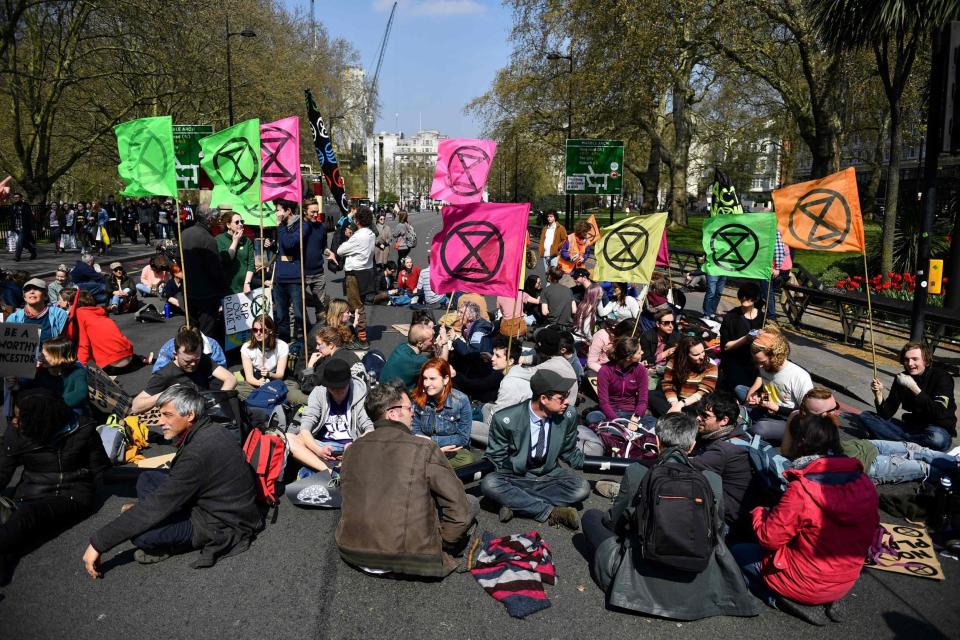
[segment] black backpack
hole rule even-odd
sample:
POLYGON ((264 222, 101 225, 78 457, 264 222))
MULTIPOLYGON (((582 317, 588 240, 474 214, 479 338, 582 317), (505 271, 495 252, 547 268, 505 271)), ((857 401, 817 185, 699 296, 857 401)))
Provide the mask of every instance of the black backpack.
POLYGON ((634 512, 634 524, 639 541, 637 561, 652 562, 680 570, 699 573, 706 569, 721 534, 723 524, 714 485, 719 478, 714 474, 709 477, 693 468, 685 454, 680 461, 668 453, 645 475, 633 500, 634 512))

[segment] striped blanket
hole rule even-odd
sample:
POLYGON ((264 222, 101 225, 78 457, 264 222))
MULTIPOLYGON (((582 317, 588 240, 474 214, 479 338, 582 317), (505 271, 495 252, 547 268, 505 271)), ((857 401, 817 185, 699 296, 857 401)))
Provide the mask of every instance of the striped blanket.
POLYGON ((522 618, 551 606, 544 589, 543 584, 555 585, 556 577, 551 550, 535 530, 524 534, 516 534, 505 537, 496 537, 487 531, 477 538, 467 554, 468 568, 482 588, 494 598, 503 603, 510 615, 517 618, 522 618))

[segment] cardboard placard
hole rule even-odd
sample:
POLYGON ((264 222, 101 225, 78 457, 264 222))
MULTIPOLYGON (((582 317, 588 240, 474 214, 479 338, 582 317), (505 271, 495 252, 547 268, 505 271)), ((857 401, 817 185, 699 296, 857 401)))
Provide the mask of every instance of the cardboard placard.
POLYGON ((886 555, 881 556, 879 564, 875 564, 867 560, 865 566, 875 569, 936 580, 944 580, 945 578, 930 536, 924 528, 911 525, 904 525, 881 523, 882 526, 893 535, 893 546, 899 551, 896 558, 886 555))
POLYGON ((36 374, 40 342, 40 326, 16 323, 1 323, 0 328, 0 376, 33 379, 36 374))
POLYGON ((263 288, 252 290, 249 294, 239 293, 226 296, 223 300, 223 310, 226 332, 225 351, 241 346, 243 342, 249 338, 251 328, 255 317, 266 314, 272 318, 272 301, 269 295, 265 293, 263 288))
POLYGON ((404 336, 407 336, 409 332, 409 324, 394 324, 390 327, 399 333, 404 336))
POLYGON ((101 369, 94 364, 90 364, 87 368, 86 374, 88 389, 88 398, 92 406, 103 413, 113 413, 122 418, 128 415, 133 398, 114 380, 101 369))
POLYGON ((140 468, 153 469, 159 468, 172 461, 176 454, 175 452, 166 454, 145 458, 136 462, 136 466, 140 468))

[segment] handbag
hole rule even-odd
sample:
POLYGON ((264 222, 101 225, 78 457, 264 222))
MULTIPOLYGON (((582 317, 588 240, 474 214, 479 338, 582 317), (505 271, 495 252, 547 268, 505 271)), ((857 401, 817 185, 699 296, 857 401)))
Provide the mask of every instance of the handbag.
POLYGON ((657 457, 659 451, 656 437, 653 432, 646 430, 641 424, 635 432, 629 428, 630 420, 622 418, 589 424, 589 429, 598 435, 603 443, 606 455, 626 459, 648 459, 657 457))

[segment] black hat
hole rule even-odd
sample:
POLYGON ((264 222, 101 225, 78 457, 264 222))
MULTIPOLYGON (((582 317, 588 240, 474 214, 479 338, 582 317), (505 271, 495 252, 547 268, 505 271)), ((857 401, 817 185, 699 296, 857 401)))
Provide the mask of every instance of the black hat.
POLYGON ((568 393, 575 382, 573 379, 567 378, 552 370, 540 369, 530 378, 530 383, 532 394, 534 399, 538 399, 540 395, 548 395, 552 393, 568 393))
POLYGON ((339 358, 332 358, 325 366, 320 380, 320 384, 328 389, 333 388, 341 388, 349 386, 351 378, 350 367, 347 362, 339 358))
POLYGON ((560 330, 552 327, 548 327, 541 330, 536 336, 536 346, 538 351, 551 355, 559 354, 561 334, 560 330))

